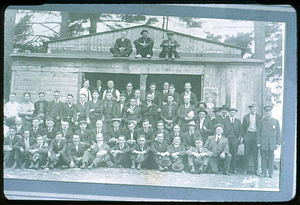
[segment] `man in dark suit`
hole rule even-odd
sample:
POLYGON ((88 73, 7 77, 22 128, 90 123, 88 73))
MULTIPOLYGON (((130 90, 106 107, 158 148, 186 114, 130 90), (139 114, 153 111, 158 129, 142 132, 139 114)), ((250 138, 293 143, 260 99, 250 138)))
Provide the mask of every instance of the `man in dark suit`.
POLYGON ((86 121, 88 125, 89 123, 90 125, 90 110, 88 102, 86 102, 86 98, 85 94, 80 94, 80 101, 75 107, 75 112, 77 115, 78 116, 74 119, 74 123, 77 127, 79 121, 86 121))
POLYGON ((101 100, 103 99, 103 93, 105 89, 102 85, 102 81, 101 80, 97 80, 96 83, 96 87, 92 90, 97 90, 97 91, 99 95, 98 99, 101 100))
POLYGON ((195 129, 199 130, 203 140, 203 143, 204 145, 208 137, 209 136, 213 135, 213 125, 211 121, 207 118, 206 119, 207 111, 204 109, 199 109, 198 112, 198 117, 196 121, 197 128, 195 129))
POLYGON ((33 118, 32 122, 32 126, 29 130, 31 135, 31 137, 36 138, 37 138, 38 135, 43 135, 43 128, 39 126, 40 122, 38 118, 34 117, 36 118, 33 118))
POLYGON ((214 117, 211 121, 213 126, 216 126, 214 125, 218 124, 218 119, 220 115, 220 111, 219 107, 214 107, 213 111, 215 118, 214 117))
POLYGON ((46 118, 46 123, 47 127, 43 130, 43 134, 42 134, 45 141, 45 143, 46 141, 49 145, 53 139, 55 139, 57 132, 59 132, 59 129, 55 127, 54 126, 54 122, 52 118, 48 118, 47 120, 46 118))
POLYGON ((173 142, 170 140, 169 133, 165 128, 164 130, 164 122, 161 120, 157 122, 157 127, 155 128, 157 128, 153 133, 151 137, 152 141, 153 142, 154 142, 157 135, 157 134, 162 133, 164 136, 164 140, 169 144, 170 144, 173 142))
POLYGON ((159 55, 159 58, 165 58, 166 60, 170 59, 175 60, 175 58, 180 58, 180 57, 177 51, 176 52, 176 47, 180 47, 180 44, 175 40, 174 39, 174 33, 172 32, 167 32, 166 34, 168 39, 162 41, 162 43, 160 45, 163 49, 159 55))
POLYGON ((124 94, 120 94, 120 101, 114 104, 112 110, 112 114, 113 118, 122 118, 124 114, 125 104, 126 98, 124 94))
POLYGON ((244 155, 245 169, 243 173, 243 174, 247 174, 248 167, 249 165, 250 155, 252 155, 254 164, 255 175, 260 176, 259 172, 258 171, 258 158, 257 137, 257 131, 259 123, 261 119, 260 115, 256 113, 256 106, 257 108, 255 101, 248 106, 249 110, 250 108, 250 113, 249 113, 243 117, 242 128, 242 132, 244 147, 244 155))
POLYGON ((151 144, 151 151, 153 155, 153 160, 154 158, 155 163, 159 169, 159 171, 167 171, 169 167, 161 165, 161 163, 160 162, 163 157, 167 157, 171 154, 167 152, 168 146, 167 142, 164 139, 164 135, 161 133, 160 133, 156 136, 156 140, 151 144))
POLYGON ((144 119, 142 123, 142 127, 138 129, 137 130, 137 134, 138 136, 143 135, 144 135, 147 143, 150 144, 151 144, 152 140, 151 139, 152 134, 154 133, 154 129, 151 127, 150 126, 149 120, 148 119, 144 119))
POLYGON ((129 100, 134 97, 135 88, 134 90, 132 82, 128 82, 126 86, 126 90, 124 90, 120 93, 126 96, 124 97, 128 100, 129 100))
POLYGON ((237 119, 236 116, 237 109, 233 108, 231 108, 227 111, 229 111, 229 116, 225 122, 225 136, 228 140, 229 146, 229 151, 232 156, 231 164, 232 172, 232 173, 237 174, 236 169, 236 159, 237 155, 238 147, 241 142, 242 136, 241 138, 242 132, 242 128, 240 119, 237 119))
POLYGON ((178 125, 180 125, 181 130, 184 134, 188 129, 187 124, 192 121, 196 120, 197 116, 196 115, 195 107, 190 103, 190 97, 187 95, 185 95, 184 98, 184 104, 180 105, 177 111, 178 121, 178 125))
POLYGON ((175 86, 174 84, 170 84, 169 88, 169 92, 168 90, 167 94, 164 94, 162 100, 162 105, 166 104, 168 100, 167 99, 169 95, 172 95, 174 99, 174 102, 177 103, 178 107, 179 106, 179 102, 180 96, 176 91, 175 93, 175 86))
POLYGON ((146 98, 146 102, 142 104, 141 108, 141 112, 143 119, 147 119, 152 127, 154 128, 158 119, 158 117, 157 112, 159 108, 157 104, 154 103, 152 99, 152 95, 151 94, 147 94, 146 98))
POLYGON ((129 122, 131 123, 128 123, 128 128, 127 128, 122 131, 122 133, 125 137, 127 143, 131 148, 136 145, 137 141, 138 135, 137 129, 135 129, 135 126, 133 122, 129 122))
POLYGON ((280 129, 279 122, 278 120, 273 118, 272 115, 272 111, 273 107, 271 106, 264 106, 264 109, 266 113, 266 117, 262 119, 261 120, 258 127, 257 136, 257 146, 260 148, 261 152, 261 165, 262 169, 263 177, 266 177, 266 173, 268 168, 269 177, 272 178, 273 170, 274 154, 274 150, 276 150, 280 145, 281 141, 280 136, 280 129))
POLYGON ((126 38, 127 32, 128 31, 122 31, 121 34, 121 38, 117 39, 114 45, 114 47, 110 48, 110 52, 115 56, 113 57, 129 57, 132 52, 133 51, 131 42, 130 40, 126 38))
POLYGON ((87 122, 85 121, 80 121, 79 124, 80 129, 76 130, 74 134, 77 135, 79 135, 80 139, 81 142, 86 144, 88 147, 94 143, 95 142, 92 132, 88 129, 87 128, 87 122))
POLYGON ((21 117, 17 117, 16 116, 15 121, 16 132, 22 134, 23 133, 25 129, 27 129, 23 122, 22 118, 21 117))
POLYGON ((102 101, 97 98, 99 98, 99 94, 98 94, 97 90, 94 90, 92 94, 93 98, 93 100, 89 101, 88 104, 89 104, 90 120, 89 128, 91 129, 95 128, 96 124, 96 121, 99 120, 103 119, 103 103, 102 101))
POLYGON ((33 144, 29 149, 29 160, 30 164, 28 168, 31 169, 39 169, 42 164, 43 166, 46 162, 48 152, 48 148, 49 146, 47 142, 44 142, 43 137, 40 135, 38 135, 36 139, 36 143, 33 144))
MULTIPOLYGON (((155 82, 151 82, 149 87, 150 89, 150 90, 146 92, 146 97, 149 93, 150 94, 152 95, 152 99, 153 103, 154 103, 159 106, 161 105, 161 100, 162 96, 161 98, 162 95, 160 91, 156 91, 156 84, 155 82)), ((160 112, 160 108, 159 111, 157 112, 160 112)))
POLYGON ((181 93, 179 100, 179 105, 185 104, 184 103, 184 96, 189 96, 190 98, 190 102, 193 106, 196 102, 197 104, 197 96, 191 91, 192 87, 190 82, 186 82, 188 83, 185 83, 185 92, 181 93))
POLYGON ((136 105, 136 100, 135 98, 131 98, 130 101, 130 107, 126 110, 124 110, 123 118, 124 126, 127 126, 130 120, 134 120, 137 121, 137 124, 141 123, 142 119, 141 110, 136 105))
POLYGON ((45 117, 46 114, 48 102, 45 99, 44 101, 45 94, 44 92, 40 92, 38 93, 39 97, 39 101, 35 102, 34 104, 34 108, 35 108, 33 116, 36 117, 37 117, 38 114, 43 113, 45 117))
POLYGON ((112 160, 115 166, 119 168, 126 167, 128 166, 129 154, 130 150, 130 146, 126 143, 125 136, 121 135, 118 138, 118 143, 113 147, 109 150, 110 155, 111 153, 112 160))
POLYGON ((173 128, 173 130, 169 133, 170 143, 171 144, 176 136, 179 136, 181 140, 181 142, 183 141, 184 133, 181 132, 180 127, 179 125, 175 125, 173 128))
POLYGON ((120 125, 121 119, 117 118, 114 118, 110 121, 112 121, 112 126, 109 126, 107 130, 107 135, 108 145, 111 147, 115 146, 118 142, 118 138, 121 134, 121 130, 120 125))
POLYGON ((227 122, 228 115, 227 117, 228 107, 226 105, 222 105, 219 109, 221 113, 220 116, 216 117, 214 120, 214 126, 217 124, 222 124, 224 127, 225 125, 226 120, 227 122))
POLYGON ((112 93, 108 92, 106 95, 106 100, 103 101, 103 108, 104 122, 104 126, 108 128, 109 127, 111 126, 111 121, 113 118, 113 107, 115 103, 116 102, 112 100, 112 93))
MULTIPOLYGON (((194 104, 194 105, 197 111, 202 110, 206 110, 207 108, 207 104, 203 101, 201 101, 194 104)), ((211 120, 211 118, 210 113, 209 115, 207 111, 205 118, 208 118, 206 119, 211 120)))
POLYGON ((223 136, 223 134, 224 126, 221 124, 217 124, 215 127, 215 135, 211 136, 209 136, 204 146, 204 148, 208 154, 210 158, 209 163, 210 171, 215 174, 219 172, 218 168, 221 161, 224 161, 223 172, 223 174, 228 175, 230 174, 228 172, 232 156, 229 152, 229 150, 228 139, 223 136))
POLYGON ((162 93, 162 94, 161 98, 162 97, 161 101, 164 101, 162 100, 166 98, 166 100, 169 94, 169 82, 164 82, 163 87, 163 89, 161 93, 162 93))
POLYGON ((171 130, 177 121, 177 111, 178 107, 177 103, 174 102, 174 98, 173 95, 168 95, 168 100, 167 104, 163 105, 162 109, 160 113, 160 117, 165 123, 166 129, 171 130))
POLYGON ((12 168, 16 168, 18 165, 17 161, 14 160, 15 152, 17 151, 12 147, 21 139, 21 135, 17 135, 16 132, 16 128, 12 126, 10 128, 9 126, 8 136, 4 138, 4 143, 3 141, 4 147, 4 168, 5 168, 10 165, 10 167, 12 163, 13 164, 12 168))
POLYGON ((76 108, 75 109, 76 105, 72 102, 73 100, 73 95, 71 94, 67 94, 67 98, 66 103, 63 104, 62 111, 62 121, 68 121, 70 129, 73 131, 75 131, 76 127, 75 127, 74 123, 77 117, 76 108))
POLYGON ((70 162, 71 163, 67 166, 71 168, 76 168, 80 167, 82 163, 82 159, 85 151, 87 147, 86 144, 80 142, 80 138, 79 135, 73 135, 72 138, 72 142, 68 143, 66 149, 66 153, 70 162))
POLYGON ((151 148, 149 144, 147 143, 144 135, 140 135, 137 139, 137 143, 132 147, 131 146, 130 153, 131 151, 130 157, 132 161, 132 165, 131 168, 134 169, 140 170, 142 166, 146 161, 148 159, 150 150, 151 148), (137 163, 137 168, 136 166, 137 163), (141 156, 142 154, 142 158, 141 156))
POLYGON ((73 131, 71 130, 69 126, 69 122, 67 121, 63 121, 61 126, 60 131, 62 135, 63 139, 67 141, 67 143, 72 142, 73 135, 73 131))
POLYGON ((60 96, 60 91, 54 91, 54 100, 50 101, 47 106, 46 116, 46 120, 48 118, 52 118, 54 120, 54 124, 56 128, 59 128, 61 123, 62 117, 62 111, 63 103, 59 100, 60 96))
POLYGON ((13 148, 15 151, 15 161, 17 161, 20 166, 21 164, 21 169, 23 169, 27 167, 29 163, 29 149, 35 142, 36 144, 36 139, 34 138, 30 138, 30 131, 27 129, 25 129, 23 134, 23 138, 19 139, 17 143, 13 146, 13 148))
POLYGON ((95 128, 92 130, 91 130, 93 137, 96 143, 96 137, 98 133, 101 133, 104 139, 103 138, 104 142, 108 143, 106 142, 108 142, 107 130, 108 129, 103 126, 103 121, 101 120, 97 120, 96 124, 96 128, 95 128))
POLYGON ((153 55, 153 51, 152 51, 154 43, 154 41, 150 38, 146 35, 148 35, 148 31, 146 30, 142 30, 141 33, 142 37, 139 38, 134 41, 133 44, 135 45, 136 49, 136 58, 146 58, 144 57, 151 58, 153 55))
POLYGON ((182 142, 185 146, 187 151, 189 148, 197 146, 195 144, 195 139, 201 139, 203 141, 202 137, 199 131, 200 130, 196 130, 197 125, 196 124, 194 121, 192 121, 188 123, 188 130, 183 136, 182 142))
MULTIPOLYGON (((181 142, 180 137, 175 137, 172 144, 168 146, 167 152, 170 154, 170 157, 172 161, 172 164, 177 163, 175 162, 179 161, 183 162, 183 157, 186 156, 186 149, 184 144, 182 143, 181 142)), ((173 166, 172 165, 173 171, 176 171, 178 170, 174 170, 173 166)))

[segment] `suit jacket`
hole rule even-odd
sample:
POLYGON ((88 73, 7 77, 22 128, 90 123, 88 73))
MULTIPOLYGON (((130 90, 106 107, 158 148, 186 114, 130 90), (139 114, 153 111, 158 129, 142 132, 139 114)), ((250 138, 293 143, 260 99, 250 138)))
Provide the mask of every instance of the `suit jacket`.
POLYGON ((134 90, 133 88, 131 92, 129 96, 128 94, 128 91, 126 90, 121 91, 121 94, 124 94, 126 98, 126 102, 130 102, 128 101, 133 97, 134 97, 135 88, 134 90))
MULTIPOLYGON (((175 137, 175 135, 174 131, 173 131, 169 133, 170 142, 168 143, 171 144, 172 143, 175 137)), ((185 134, 181 132, 180 131, 178 136, 180 137, 181 142, 183 142, 184 135, 185 134)))
POLYGON ((43 128, 42 128, 39 126, 36 132, 35 132, 33 127, 30 128, 30 137, 37 138, 38 134, 39 135, 43 136, 43 128))
MULTIPOLYGON (((171 143, 169 135, 169 132, 167 130, 163 129, 163 133, 162 131, 164 138, 164 139, 168 144, 172 144, 171 143)), ((157 130, 155 131, 154 131, 151 138, 152 140, 152 142, 154 142, 156 137, 158 133, 161 133, 157 130)))
POLYGON ((113 119, 114 118, 123 118, 125 107, 125 102, 122 108, 122 111, 121 109, 121 105, 120 101, 116 103, 113 105, 112 112, 113 119))
MULTIPOLYGON (((18 140, 18 142, 13 145, 12 148, 16 150, 19 150, 21 146, 24 150, 26 147, 24 138, 22 138, 18 140)), ((33 145, 35 142, 36 144, 36 139, 31 137, 29 137, 29 147, 33 145)))
POLYGON ((214 134, 214 130, 212 121, 206 118, 204 120, 202 126, 202 129, 200 129, 200 121, 199 117, 196 121, 197 126, 196 129, 200 131, 201 136, 206 139, 207 139, 209 135, 210 136, 214 134), (203 128, 206 127, 206 132, 203 128))
POLYGON ((110 121, 113 117, 113 107, 115 103, 114 101, 109 102, 107 101, 103 101, 103 113, 105 120, 106 121, 110 121))
MULTIPOLYGON (((108 137, 107 129, 103 126, 100 133, 102 133, 103 137, 104 137, 104 141, 106 142, 108 137)), ((97 129, 97 128, 95 128, 91 130, 93 137, 93 138, 96 143, 97 129)))
POLYGON ((56 139, 55 139, 53 140, 52 140, 50 145, 49 148, 48 152, 50 152, 52 154, 65 153, 66 149, 67 142, 66 144, 66 142, 62 140, 58 146, 58 143, 56 139))
POLYGON ((45 143, 45 141, 41 147, 36 144, 38 143, 33 143, 35 144, 31 145, 29 149, 38 149, 38 153, 43 154, 47 154, 48 153, 48 149, 49 147, 48 143, 45 143))
POLYGON ((119 144, 116 145, 109 150, 109 153, 112 154, 111 151, 114 150, 120 150, 122 151, 122 154, 125 154, 129 152, 130 151, 130 147, 126 142, 121 150, 120 147, 119 144))
POLYGON ((59 99, 59 102, 57 103, 55 103, 55 100, 51 100, 53 101, 48 102, 46 114, 46 120, 47 118, 51 118, 55 119, 58 115, 61 119, 63 117, 62 113, 63 107, 64 102, 63 104, 59 99))
MULTIPOLYGON (((159 106, 161 105, 162 95, 163 94, 159 91, 155 91, 154 96, 154 100, 153 98, 152 102, 159 106)), ((147 91, 146 93, 146 97, 148 94, 152 94, 151 91, 147 91)))
MULTIPOLYGON (((132 139, 131 138, 131 134, 129 129, 125 129, 122 134, 124 135, 126 140, 132 139)), ((138 134, 137 130, 135 128, 133 134, 133 139, 136 140, 137 140, 138 134)))
POLYGON ((154 42, 150 37, 146 37, 145 39, 142 37, 141 37, 137 39, 132 43, 136 45, 136 46, 140 43, 144 43, 145 41, 148 45, 148 47, 152 48, 154 44, 154 42))
MULTIPOLYGON (((39 114, 40 109, 40 105, 41 101, 38 101, 34 103, 34 109, 35 107, 34 114, 32 115, 37 116, 38 112, 39 114)), ((42 111, 45 115, 47 111, 48 102, 44 100, 43 102, 42 100, 43 106, 42 111)))
POLYGON ((89 114, 91 119, 101 119, 103 111, 103 102, 101 100, 97 100, 97 101, 95 104, 93 100, 92 100, 88 102, 89 106, 89 109, 94 109, 94 111, 89 114))
POLYGON ((189 131, 185 133, 184 132, 182 144, 184 144, 188 150, 190 147, 194 147, 196 146, 195 143, 195 139, 199 139, 200 138, 203 142, 203 139, 201 135, 199 130, 195 130, 194 133, 194 135, 190 135, 190 132, 189 131))
POLYGON ((67 155, 70 161, 74 161, 76 156, 76 158, 81 157, 82 157, 86 149, 86 145, 82 143, 79 143, 78 146, 78 151, 77 151, 75 146, 73 142, 69 142, 71 143, 68 143, 66 150, 67 155))
POLYGON ((189 107, 190 108, 185 108, 185 104, 181 104, 177 110, 178 124, 180 125, 184 122, 189 123, 191 121, 196 120, 196 114, 197 116, 195 109, 195 108, 191 103, 189 107), (192 120, 188 121, 185 120, 185 117, 187 117, 188 113, 192 112, 190 111, 194 111, 194 118, 192 120))
POLYGON ((90 130, 86 129, 84 129, 86 130, 82 133, 81 129, 77 129, 79 130, 76 130, 74 134, 77 135, 79 135, 80 139, 80 141, 86 143, 88 145, 90 145, 94 143, 95 142, 94 140, 94 136, 90 130))
POLYGON ((119 127, 117 132, 115 132, 113 127, 109 127, 107 131, 107 140, 112 139, 110 138, 114 138, 118 139, 118 138, 121 134, 121 128, 119 127))
POLYGON ((16 133, 19 133, 23 135, 24 131, 26 128, 24 124, 23 125, 22 124, 20 128, 17 128, 17 125, 16 128, 16 133))
POLYGON ((130 151, 133 152, 135 149, 135 151, 147 151, 146 155, 147 154, 148 154, 151 148, 149 144, 147 143, 144 144, 143 149, 144 150, 142 150, 142 146, 141 148, 140 144, 136 143, 138 144, 134 145, 131 149, 130 147, 130 151))
POLYGON ((147 133, 145 133, 144 128, 141 128, 137 129, 137 134, 138 136, 143 135, 147 136, 146 137, 146 141, 148 142, 151 142, 152 141, 151 138, 152 134, 153 136, 154 130, 154 129, 149 127, 147 131, 147 133))
POLYGON ((114 45, 114 48, 118 49, 122 47, 124 47, 126 49, 131 49, 132 47, 131 41, 129 39, 125 38, 123 42, 121 38, 118 39, 117 39, 114 45))
POLYGON ((88 102, 85 102, 83 106, 82 107, 81 103, 76 104, 75 107, 75 109, 76 117, 78 112, 79 114, 80 112, 79 119, 77 119, 77 117, 74 120, 75 123, 77 120, 77 123, 80 119, 85 120, 90 117, 90 107, 88 102))
POLYGON ((190 147, 186 152, 187 155, 189 156, 193 156, 192 153, 194 152, 199 154, 200 153, 206 153, 207 151, 202 147, 201 146, 201 150, 200 152, 199 148, 195 147, 190 147))
POLYGON ((219 141, 218 145, 215 138, 217 137, 214 135, 213 136, 209 136, 204 146, 206 152, 208 152, 209 156, 218 157, 219 157, 221 153, 229 153, 229 150, 228 139, 223 136, 219 139, 219 141))
POLYGON ((213 127, 215 127, 215 125, 220 124, 222 124, 225 128, 225 124, 227 120, 229 117, 227 116, 225 116, 224 120, 222 116, 219 116, 213 119, 213 127))
POLYGON ((106 88, 102 86, 101 87, 100 89, 96 87, 93 88, 93 90, 97 90, 97 91, 99 95, 98 100, 102 100, 103 98, 103 93, 106 88))
MULTIPOLYGON (((174 98, 174 102, 175 102, 179 105, 180 96, 179 93, 175 92, 174 92, 173 96, 174 98)), ((167 94, 163 94, 163 97, 162 102, 168 103, 167 102, 167 98, 169 94, 169 91, 167 94)))
POLYGON ((74 123, 76 118, 77 118, 76 108, 75 108, 76 106, 73 102, 71 106, 72 107, 69 107, 67 102, 63 104, 62 111, 62 119, 66 118, 70 121, 72 121, 73 118, 74 123))
POLYGON ((172 106, 170 116, 168 115, 169 113, 168 114, 169 105, 167 104, 163 105, 162 108, 161 112, 160 113, 160 117, 165 123, 167 119, 168 120, 172 120, 174 124, 176 121, 177 123, 177 113, 178 105, 176 103, 172 103, 171 108, 172 106))
POLYGON ((60 132, 61 132, 63 137, 69 142, 71 142, 73 137, 73 131, 69 128, 65 134, 62 129, 61 127, 60 132))
POLYGON ((12 146, 16 144, 21 138, 15 135, 13 139, 11 140, 12 139, 8 136, 4 138, 4 145, 11 145, 12 146))
MULTIPOLYGON (((234 129, 234 133, 237 138, 240 139, 242 132, 242 128, 241 121, 239 119, 235 118, 234 119, 233 127, 234 129)), ((224 125, 225 129, 224 134, 226 138, 227 138, 230 131, 231 123, 230 118, 227 118, 225 122, 225 127, 224 125)))
POLYGON ((182 144, 181 144, 177 147, 174 146, 174 144, 170 144, 172 145, 169 145, 167 150, 170 154, 171 155, 173 153, 179 152, 179 155, 182 156, 186 154, 186 149, 184 145, 182 144))
POLYGON ((158 152, 167 152, 168 148, 168 145, 166 141, 164 139, 162 143, 160 143, 157 141, 156 141, 151 144, 151 150, 154 155, 157 155, 158 152))
MULTIPOLYGON (((250 113, 249 113, 243 117, 242 126, 242 134, 244 137, 244 135, 247 131, 250 125, 250 113)), ((255 113, 256 128, 258 129, 258 126, 261 119, 261 116, 259 114, 255 113)))
POLYGON ((271 117, 269 120, 266 116, 265 118, 261 119, 261 120, 258 127, 257 136, 257 144, 260 144, 260 149, 263 150, 268 150, 268 147, 270 147, 270 150, 276 150, 276 145, 280 145, 280 129, 279 122, 278 120, 271 117))
POLYGON ((139 109, 136 105, 133 111, 135 112, 132 114, 131 115, 128 111, 127 113, 127 110, 124 110, 123 119, 124 122, 127 123, 131 120, 136 120, 138 124, 142 121, 142 117, 141 113, 140 108, 139 109))
POLYGON ((51 132, 48 131, 48 127, 47 127, 43 130, 42 134, 43 132, 43 136, 46 135, 48 139, 55 139, 57 132, 60 132, 58 131, 60 130, 55 127, 52 128, 51 132))
MULTIPOLYGON (((190 98, 190 102, 193 106, 196 102, 197 104, 197 97, 191 90, 190 98)), ((185 92, 184 92, 180 94, 179 101, 179 105, 185 104, 184 103, 184 98, 185 92)))
POLYGON ((152 105, 148 107, 148 103, 146 102, 144 102, 141 107, 141 113, 143 117, 143 119, 147 119, 151 122, 149 123, 155 125, 157 120, 158 120, 158 112, 157 114, 158 105, 152 102, 151 104, 152 105))

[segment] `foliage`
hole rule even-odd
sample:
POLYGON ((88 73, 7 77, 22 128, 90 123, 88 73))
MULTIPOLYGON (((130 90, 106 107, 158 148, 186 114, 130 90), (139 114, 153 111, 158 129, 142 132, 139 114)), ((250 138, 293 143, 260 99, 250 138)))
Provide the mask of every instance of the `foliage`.
POLYGON ((251 47, 254 37, 253 39, 253 35, 252 37, 253 32, 246 33, 240 32, 238 32, 236 36, 232 35, 233 36, 225 35, 225 38, 224 43, 230 44, 238 46, 245 48, 246 48, 246 53, 250 54, 250 55, 252 54, 251 47))
POLYGON ((206 39, 218 42, 221 42, 222 36, 221 35, 213 36, 215 35, 209 32, 204 31, 205 34, 207 34, 206 39))
POLYGON ((201 21, 197 21, 193 18, 189 17, 179 17, 179 20, 186 23, 186 27, 189 28, 201 28, 202 26, 201 21))

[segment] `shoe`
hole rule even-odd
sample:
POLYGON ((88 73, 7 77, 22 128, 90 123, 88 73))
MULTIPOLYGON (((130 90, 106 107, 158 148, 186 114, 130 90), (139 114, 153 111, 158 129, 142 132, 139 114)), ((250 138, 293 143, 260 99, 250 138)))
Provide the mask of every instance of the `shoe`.
POLYGON ((273 178, 272 174, 269 174, 269 178, 273 178))
POLYGON ((36 161, 36 164, 32 167, 36 170, 38 170, 40 166, 38 161, 37 163, 36 161))
POLYGON ((49 169, 54 169, 54 164, 53 163, 49 165, 49 169))
POLYGON ((194 166, 191 166, 191 168, 190 172, 193 174, 197 173, 196 172, 194 166))
POLYGON ((82 166, 79 167, 82 169, 86 169, 87 167, 86 163, 83 163, 82 166))
POLYGON ((16 161, 13 166, 12 165, 11 169, 16 169, 18 167, 18 163, 16 161))
POLYGON ((204 172, 202 167, 201 166, 198 170, 198 174, 200 174, 204 172))
POLYGON ((25 169, 27 164, 27 162, 24 162, 22 166, 21 165, 21 169, 25 169))
POLYGON ((33 161, 31 161, 29 166, 28 169, 33 169, 34 165, 33 161))
POLYGON ((137 170, 141 170, 141 164, 140 162, 137 166, 137 170))
POLYGON ((47 168, 49 166, 49 162, 47 161, 45 165, 41 166, 41 168, 47 168))
POLYGON ((237 171, 235 170, 233 170, 233 174, 238 175, 237 171))
POLYGON ((261 174, 257 171, 256 170, 255 175, 261 177, 261 174))
POLYGON ((164 171, 168 171, 168 167, 164 167, 164 171))
POLYGON ((135 169, 135 165, 136 167, 135 163, 135 162, 136 161, 132 160, 132 164, 131 169, 135 169))
POLYGON ((143 57, 139 54, 135 56, 135 58, 139 58, 143 57))
POLYGON ((172 57, 171 60, 175 60, 175 57, 172 57))
POLYGON ((230 175, 228 171, 223 171, 223 174, 226 175, 230 175))
POLYGON ((148 58, 151 58, 152 56, 148 54, 147 55, 146 57, 148 58))
POLYGON ((62 165, 62 169, 68 169, 69 167, 70 166, 64 165, 62 165))
POLYGON ((90 170, 94 168, 94 164, 92 163, 89 167, 88 165, 88 169, 90 169, 90 170))
POLYGON ((241 173, 244 175, 248 174, 247 173, 247 170, 245 170, 241 173))
POLYGON ((164 171, 164 169, 160 164, 159 167, 159 171, 164 171))

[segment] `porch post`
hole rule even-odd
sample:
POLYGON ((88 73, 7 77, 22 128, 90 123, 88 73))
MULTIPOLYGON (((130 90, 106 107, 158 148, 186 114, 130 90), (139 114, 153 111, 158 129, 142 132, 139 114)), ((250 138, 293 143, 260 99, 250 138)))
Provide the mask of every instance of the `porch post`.
POLYGON ((146 96, 145 97, 146 93, 146 82, 148 81, 146 81, 148 74, 140 74, 140 83, 141 99, 144 100, 145 100, 146 96))

